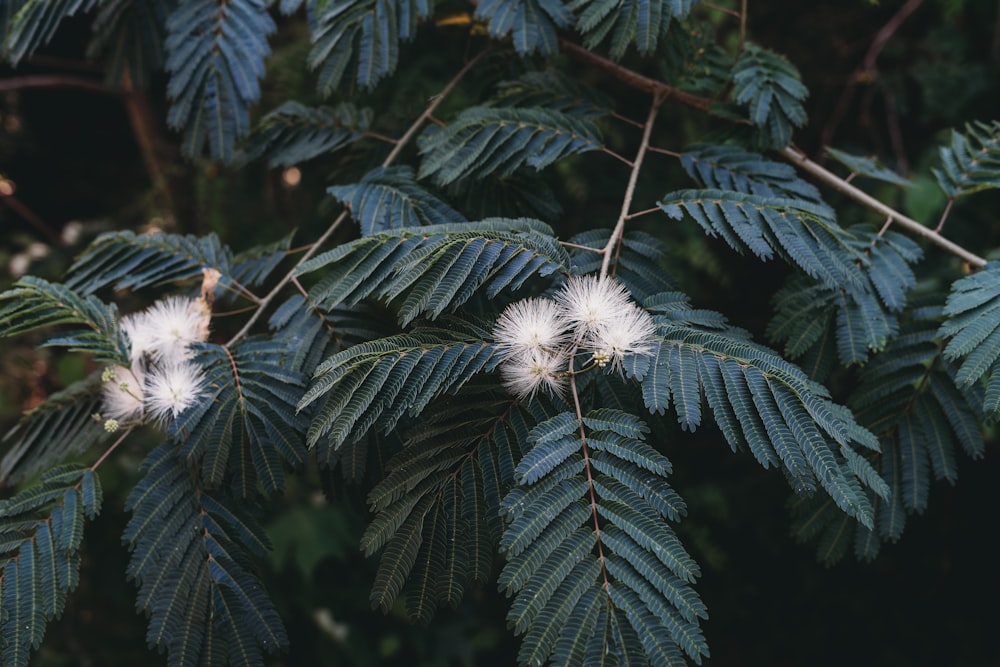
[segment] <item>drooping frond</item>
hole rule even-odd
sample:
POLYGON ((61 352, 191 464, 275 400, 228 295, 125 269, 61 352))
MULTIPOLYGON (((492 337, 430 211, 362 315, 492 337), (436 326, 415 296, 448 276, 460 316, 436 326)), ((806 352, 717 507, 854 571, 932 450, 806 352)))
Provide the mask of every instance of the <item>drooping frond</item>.
POLYGON ((36 483, 10 498, 0 501, 0 615, 0 657, 6 667, 27 667, 31 650, 39 647, 48 622, 62 615, 67 594, 77 586, 80 562, 79 550, 83 536, 84 517, 92 519, 99 513, 102 497, 99 477, 90 469, 68 465, 51 468, 36 483))
POLYGON ((268 495, 282 489, 284 484, 283 462, 295 466, 301 465, 307 456, 301 440, 305 429, 304 417, 297 415, 295 407, 306 380, 301 373, 286 368, 283 362, 286 349, 280 342, 259 338, 247 338, 231 348, 208 344, 202 345, 192 361, 204 373, 205 389, 197 404, 180 413, 168 428, 169 439, 187 461, 200 467, 202 483, 210 488, 224 485, 239 495, 248 496, 256 494, 258 482, 268 495))
MULTIPOLYGON (((287 257, 295 231, 289 234, 275 242, 253 247, 236 255, 231 261, 231 279, 243 286, 254 286, 262 284, 277 268, 280 263, 287 257)), ((219 279, 228 282, 229 276, 224 276, 219 279)))
POLYGON ((372 113, 370 109, 359 109, 350 103, 343 103, 333 107, 309 107, 290 100, 264 116, 246 144, 241 160, 247 161, 266 157, 270 167, 291 166, 339 150, 361 138, 371 123, 372 113))
POLYGON ((798 266, 809 275, 820 280, 829 286, 855 292, 865 290, 865 278, 858 264, 868 261, 857 249, 854 235, 837 224, 830 208, 801 199, 755 195, 723 190, 681 190, 670 193, 657 204, 672 218, 681 219, 685 210, 711 237, 720 236, 734 249, 740 252, 750 251, 764 261, 777 255, 798 266))
POLYGON ((831 512, 818 500, 799 504, 796 509, 795 533, 802 540, 820 536, 819 553, 824 561, 833 561, 845 554, 852 541, 858 558, 872 560, 884 541, 895 542, 900 538, 908 515, 926 508, 932 479, 955 482, 957 478, 957 451, 960 447, 971 458, 981 458, 986 448, 977 418, 984 394, 978 388, 960 389, 955 382, 955 368, 944 359, 938 329, 942 316, 940 308, 918 308, 883 352, 873 357, 860 374, 858 387, 849 400, 859 422, 878 435, 882 448, 879 456, 868 456, 888 486, 888 498, 871 497, 875 510, 875 525, 868 527, 842 523, 843 517, 831 512))
POLYGON ((116 289, 136 289, 199 277, 204 269, 215 269, 222 273, 221 283, 232 275, 232 256, 228 248, 222 245, 215 234, 199 237, 161 233, 137 234, 129 231, 103 233, 94 240, 69 269, 66 283, 69 288, 84 294, 91 294, 108 285, 116 289))
POLYGON ((569 27, 573 21, 573 16, 563 0, 481 0, 476 7, 476 17, 487 20, 489 33, 498 39, 510 35, 515 49, 522 56, 536 54, 546 56, 555 54, 558 49, 558 40, 557 29, 569 27))
POLYGON ((80 351, 93 354, 96 360, 127 365, 128 356, 125 346, 125 338, 119 334, 117 307, 113 304, 105 304, 92 295, 82 296, 65 285, 55 284, 33 276, 26 276, 14 284, 12 289, 0 294, 0 337, 9 337, 43 328, 61 325, 82 325, 83 328, 72 329, 46 339, 43 345, 66 347, 72 351, 80 351))
POLYGON ((423 157, 419 173, 421 178, 431 178, 442 186, 461 178, 478 178, 495 172, 503 176, 511 175, 523 165, 540 170, 569 155, 595 150, 601 148, 602 140, 598 128, 588 119, 573 116, 565 112, 542 108, 486 107, 471 107, 464 110, 443 128, 430 127, 420 138, 419 143, 423 157))
POLYGON ((398 65, 401 41, 409 41, 415 36, 418 20, 427 18, 433 10, 434 0, 336 0, 317 4, 316 25, 313 31, 313 45, 308 61, 310 68, 319 70, 318 88, 322 95, 328 96, 338 89, 349 67, 353 62, 356 69, 354 79, 361 88, 371 90, 383 78, 393 73, 398 65))
POLYGON ((176 4, 173 0, 104 0, 100 4, 93 26, 94 35, 87 52, 89 58, 105 57, 106 80, 112 85, 118 86, 127 75, 129 84, 140 89, 146 88, 153 73, 162 69, 165 63, 165 25, 167 17, 176 4))
POLYGON ((558 111, 579 118, 596 118, 607 115, 614 107, 614 102, 604 94, 576 79, 570 78, 557 69, 547 69, 538 71, 527 72, 515 80, 505 81, 499 84, 497 103, 504 106, 527 108, 535 107, 558 111))
POLYGON ((709 653, 698 623, 708 614, 691 585, 700 572, 664 518, 676 520, 685 513, 684 503, 665 480, 672 468, 668 460, 644 441, 648 428, 637 417, 617 410, 600 409, 583 416, 582 424, 572 412, 560 413, 538 424, 528 435, 527 452, 514 470, 518 485, 507 494, 501 505, 505 528, 499 547, 508 560, 497 583, 513 599, 508 617, 516 632, 525 634, 518 660, 525 665, 543 664, 584 665, 601 664, 606 656, 636 653, 626 664, 683 664, 683 654, 697 663, 709 653), (611 614, 619 632, 607 632, 600 617, 611 614))
POLYGON ((45 401, 24 414, 18 424, 4 436, 3 441, 7 444, 3 458, 0 462, 0 479, 9 484, 21 481, 48 467, 63 462, 66 458, 107 440, 108 434, 93 417, 101 408, 100 386, 96 375, 50 395, 45 401))
POLYGON ((372 427, 387 432, 406 414, 416 416, 438 395, 456 391, 476 373, 493 369, 497 363, 494 346, 482 338, 466 336, 455 330, 449 338, 443 332, 403 334, 356 345, 328 358, 316 368, 313 378, 299 405, 300 410, 320 400, 307 434, 309 446, 321 444, 320 461, 329 461, 334 451, 346 442, 360 440, 372 427))
POLYGON ((766 197, 785 197, 805 200, 818 205, 823 205, 823 201, 817 188, 799 177, 792 165, 772 161, 759 154, 746 151, 739 147, 729 145, 695 144, 687 147, 679 159, 687 174, 703 187, 721 190, 727 190, 766 197))
POLYGON ((979 272, 960 279, 953 283, 944 311, 947 318, 941 325, 939 335, 950 338, 944 353, 949 361, 961 361, 955 381, 962 387, 970 387, 988 375, 988 384, 982 409, 984 416, 993 416, 1000 412, 1000 319, 1000 264, 991 262, 979 272))
POLYGON ((758 46, 749 43, 734 66, 732 76, 734 101, 748 108, 751 122, 760 130, 766 146, 774 148, 783 148, 791 142, 793 127, 800 127, 806 123, 807 116, 802 104, 809 92, 801 82, 798 70, 785 57, 758 46))
POLYGON ((591 50, 608 40, 612 59, 619 60, 624 56, 629 45, 634 44, 640 55, 649 56, 655 52, 661 38, 666 35, 673 19, 681 19, 687 16, 698 0, 570 0, 570 7, 577 12, 576 28, 583 36, 585 46, 591 50))
POLYGON ((2 8, 10 12, 8 20, 0 26, 5 29, 0 35, 0 50, 5 60, 14 65, 33 53, 37 48, 49 42, 64 19, 90 10, 95 5, 95 0, 5 0, 4 4, 11 6, 2 8))
POLYGON ((264 655, 286 648, 287 638, 280 617, 253 568, 251 557, 264 557, 269 546, 265 533, 246 509, 246 501, 199 489, 188 465, 172 443, 155 449, 142 464, 143 477, 128 496, 127 507, 133 513, 122 537, 132 552, 127 572, 138 586, 137 607, 150 616, 146 637, 148 644, 166 652, 171 665, 206 664, 265 665, 264 655))
POLYGON ((356 184, 329 187, 326 191, 336 199, 349 207, 353 218, 360 223, 362 236, 367 236, 380 232, 407 227, 466 222, 463 216, 446 203, 426 190, 416 182, 412 168, 405 166, 393 167, 379 167, 369 172, 356 184))
POLYGON ((428 620, 439 604, 456 605, 471 582, 487 583, 499 537, 499 501, 514 483, 512 467, 521 454, 517 444, 527 435, 529 414, 493 386, 479 385, 433 402, 420 423, 413 428, 403 450, 390 460, 385 478, 371 490, 368 499, 375 516, 362 538, 361 547, 367 555, 383 550, 371 595, 371 605, 388 612, 396 596, 405 589, 406 610, 413 620, 428 620))
POLYGON ((827 146, 825 150, 827 155, 848 168, 855 175, 881 181, 908 188, 913 187, 913 183, 880 163, 876 158, 856 156, 827 146))
POLYGON ((967 124, 965 135, 952 131, 951 145, 938 149, 943 167, 932 171, 939 185, 949 198, 957 198, 981 191, 1000 187, 1000 120, 989 123, 978 122, 967 124))
POLYGON ((739 331, 734 338, 723 329, 714 331, 673 321, 670 317, 658 316, 660 334, 649 366, 635 368, 647 408, 654 413, 664 413, 672 403, 682 428, 692 431, 702 423, 702 394, 725 439, 733 449, 749 449, 763 467, 782 467, 797 493, 813 491, 819 484, 845 513, 870 526, 873 521, 872 506, 862 484, 884 497, 888 491, 869 467, 856 461, 855 446, 878 451, 878 441, 872 433, 856 423, 848 411, 832 402, 825 387, 809 380, 801 370, 768 349, 750 342, 739 331))
POLYGON ((403 325, 422 313, 435 317, 464 303, 482 286, 491 298, 505 288, 517 289, 529 276, 568 270, 568 257, 545 224, 529 219, 512 220, 496 219, 464 224, 440 225, 394 230, 371 235, 340 246, 305 263, 298 269, 301 274, 322 270, 322 278, 310 291, 310 298, 318 307, 327 308, 342 304, 354 304, 371 296, 399 303, 399 320, 403 325))
POLYGON ((250 132, 250 106, 260 99, 260 80, 264 75, 264 63, 270 52, 266 37, 276 30, 265 0, 187 0, 178 5, 167 20, 166 69, 171 76, 167 89, 171 104, 167 119, 172 128, 184 131, 183 151, 192 158, 200 155, 206 143, 212 157, 228 163, 233 159, 236 142, 250 132))

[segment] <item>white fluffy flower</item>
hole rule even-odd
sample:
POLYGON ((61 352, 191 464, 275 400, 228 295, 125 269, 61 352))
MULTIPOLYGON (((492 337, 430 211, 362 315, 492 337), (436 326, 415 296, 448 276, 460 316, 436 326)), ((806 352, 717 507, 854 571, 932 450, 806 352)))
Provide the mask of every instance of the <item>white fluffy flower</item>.
POLYGON ((146 354, 152 352, 152 328, 146 324, 146 313, 135 313, 130 315, 123 317, 120 323, 120 327, 129 340, 129 349, 130 359, 133 364, 144 358, 146 354))
POLYGON ((141 420, 144 412, 144 390, 142 373, 137 367, 132 369, 116 365, 105 369, 102 375, 103 385, 103 415, 118 422, 127 422, 135 420, 141 420))
POLYGON ((652 350, 652 339, 655 333, 655 325, 649 313, 633 305, 623 309, 612 318, 606 319, 585 336, 584 348, 591 350, 598 365, 602 367, 610 363, 615 370, 621 370, 624 355, 649 355, 652 350))
POLYGON ((176 364, 189 358, 188 347, 191 343, 207 340, 211 311, 204 299, 192 299, 180 297, 171 297, 155 303, 136 320, 133 333, 147 348, 161 365, 176 364))
POLYGON ((509 391, 518 398, 532 397, 538 389, 543 387, 556 396, 561 393, 566 381, 565 373, 567 360, 562 355, 543 351, 533 351, 507 359, 501 369, 502 381, 509 391))
POLYGON ((554 297, 565 318, 570 320, 578 333, 592 332, 621 316, 626 311, 634 307, 627 290, 623 285, 613 278, 590 276, 573 276, 554 297))
POLYGON ((532 298, 519 301, 508 306, 500 316, 493 330, 494 339, 501 347, 504 358, 535 352, 555 352, 564 346, 567 340, 567 325, 557 305, 552 300, 532 298))
POLYGON ((167 422, 195 403, 203 390, 204 378, 199 368, 193 364, 181 362, 160 367, 148 374, 145 390, 146 409, 151 418, 161 423, 167 422))

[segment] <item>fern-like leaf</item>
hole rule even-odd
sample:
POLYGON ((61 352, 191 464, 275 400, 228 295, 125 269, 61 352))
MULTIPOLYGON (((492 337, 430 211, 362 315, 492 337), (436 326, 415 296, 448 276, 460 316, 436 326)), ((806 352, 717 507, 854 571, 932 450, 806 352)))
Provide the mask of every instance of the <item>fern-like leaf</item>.
MULTIPOLYGON (((1000 356, 1000 264, 991 262, 978 273, 957 280, 952 286, 944 311, 948 319, 942 323, 939 334, 950 339, 944 353, 950 361, 961 361, 956 380, 961 387, 969 387, 988 376, 987 396, 996 396, 1000 388, 1000 376, 998 372, 1000 356)), ((997 415, 1000 408, 997 401, 984 401, 982 409, 986 416, 997 415)))
POLYGON ((67 287, 83 294, 91 294, 108 285, 116 289, 137 289, 200 277, 203 269, 214 269, 221 272, 220 282, 225 284, 232 275, 232 254, 213 233, 204 237, 184 236, 164 233, 138 234, 128 231, 105 233, 96 238, 68 270, 67 287))
POLYGON ((734 102, 747 106, 752 124, 761 129, 768 147, 781 148, 790 144, 793 127, 801 127, 808 119, 802 104, 809 92, 801 82, 798 70, 784 57, 756 45, 749 44, 739 58, 732 72, 734 102))
POLYGON ((830 208, 800 199, 763 196, 711 189, 707 190, 682 190, 671 193, 657 204, 671 217, 679 220, 684 210, 711 236, 720 236, 738 252, 750 251, 763 260, 771 259, 776 254, 795 264, 808 274, 835 288, 844 288, 852 292, 865 289, 864 277, 858 265, 867 261, 863 254, 857 249, 855 236, 835 223, 830 208))
POLYGON ((415 620, 428 620, 438 604, 456 605, 461 599, 465 588, 471 582, 486 583, 500 532, 490 527, 488 518, 498 516, 499 496, 489 492, 487 485, 508 488, 514 481, 499 471, 510 467, 497 464, 503 452, 504 435, 524 420, 526 414, 507 397, 481 385, 455 397, 443 397, 427 409, 428 418, 415 427, 403 450, 390 461, 387 476, 369 493, 369 502, 376 516, 362 537, 362 547, 366 554, 383 551, 371 596, 372 605, 388 612, 396 596, 405 588, 407 613, 415 620))
POLYGON ((472 107, 463 111, 445 127, 428 129, 421 137, 419 143, 423 158, 419 173, 421 178, 430 177, 442 186, 461 178, 478 178, 495 172, 503 176, 510 175, 523 165, 540 170, 569 155, 595 150, 601 147, 602 141, 599 130, 589 119, 576 117, 564 112, 541 108, 472 107))
POLYGON ((967 125, 965 135, 953 130, 950 145, 939 149, 942 167, 932 171, 939 185, 949 198, 953 199, 984 190, 1000 188, 1000 120, 990 123, 976 122, 967 125))
MULTIPOLYGON (((825 388, 809 380, 802 371, 771 351, 723 331, 704 331, 659 317, 661 337, 656 346, 655 362, 641 381, 644 399, 651 412, 664 412, 672 401, 682 426, 692 430, 700 423, 702 393, 706 397, 711 413, 733 450, 747 447, 764 467, 779 466, 786 471, 796 492, 811 492, 818 484, 826 490, 842 510, 867 526, 873 523, 872 503, 858 482, 859 477, 851 466, 851 446, 878 450, 876 436, 855 423, 849 413, 832 403, 825 388)), ((888 492, 875 476, 860 478, 879 496, 888 492)))
POLYGON ((52 394, 42 403, 24 414, 18 424, 5 435, 3 441, 9 444, 0 463, 0 479, 8 483, 21 481, 48 467, 63 462, 66 458, 107 440, 108 434, 92 416, 101 409, 100 384, 96 375, 85 380, 75 383, 63 390, 52 394))
POLYGON ((82 540, 84 517, 92 519, 100 512, 101 490, 98 476, 90 469, 68 465, 51 468, 33 485, 0 503, 0 611, 2 615, 0 656, 5 667, 27 667, 31 650, 39 647, 48 622, 60 616, 64 608, 66 595, 77 586, 80 561, 79 551, 82 540))
POLYGON ((262 118, 245 146, 241 160, 246 161, 266 157, 270 167, 295 165, 341 149, 360 139, 371 123, 371 109, 360 109, 348 103, 343 103, 333 107, 309 107, 290 100, 262 118))
POLYGON ((324 269, 323 277, 310 291, 310 297, 318 307, 327 308, 342 304, 354 304, 373 295, 390 301, 401 300, 399 318, 403 325, 424 312, 434 317, 465 302, 482 286, 491 298, 505 288, 517 289, 533 274, 547 275, 556 271, 568 271, 568 256, 546 225, 529 219, 515 220, 495 219, 466 224, 440 225, 401 229, 371 235, 317 256, 299 267, 299 274, 324 269))
POLYGON ((515 469, 519 485, 508 494, 502 505, 506 527, 500 545, 508 561, 498 581, 503 589, 514 597, 508 617, 516 632, 525 634, 518 660, 523 664, 541 664, 550 658, 564 665, 598 665, 604 656, 635 652, 656 664, 682 663, 684 653, 697 663, 708 653, 697 619, 706 617, 705 609, 690 585, 700 571, 662 517, 655 499, 674 495, 665 478, 671 467, 669 461, 642 440, 648 429, 636 416, 607 408, 584 415, 582 423, 572 412, 560 413, 538 424, 528 436, 528 452, 515 469), (616 616, 617 632, 606 632, 599 607, 616 616))
POLYGON ((250 132, 250 106, 260 99, 260 80, 264 75, 264 60, 271 54, 266 38, 277 29, 268 12, 266 0, 189 0, 178 5, 167 20, 166 69, 172 75, 167 90, 171 103, 168 120, 171 127, 185 132, 183 147, 185 154, 192 157, 200 155, 206 143, 212 157, 228 163, 233 159, 236 142, 250 132))
POLYGON ((458 389, 477 372, 493 370, 497 362, 492 344, 472 338, 444 337, 429 332, 395 336, 354 346, 329 358, 317 367, 310 385, 299 404, 300 410, 322 399, 309 428, 307 439, 310 446, 323 442, 319 456, 321 461, 329 462, 334 452, 347 441, 357 441, 373 426, 387 432, 405 415, 417 416, 435 396, 458 389))
POLYGON ((825 150, 827 155, 848 168, 855 175, 885 182, 907 188, 913 188, 914 184, 880 163, 876 158, 855 156, 850 154, 827 146, 825 150))
POLYGON ((578 12, 576 28, 583 36, 586 47, 593 49, 610 37, 610 53, 612 58, 619 60, 624 56, 629 45, 634 44, 641 55, 648 56, 655 52, 660 40, 666 33, 673 19, 681 19, 686 17, 698 0, 572 0, 569 7, 578 12))
POLYGON ((426 19, 433 10, 434 0, 337 0, 326 3, 317 3, 316 27, 313 32, 313 47, 308 60, 310 68, 319 70, 318 90, 326 97, 338 89, 350 65, 355 64, 355 81, 361 88, 371 90, 383 78, 393 73, 397 67, 401 41, 408 41, 415 36, 418 19, 426 19))
POLYGON ((349 207, 355 220, 359 222, 363 237, 379 232, 408 227, 437 224, 462 223, 467 221, 462 215, 419 185, 415 180, 413 171, 409 166, 375 168, 366 174, 358 184, 328 187, 327 192, 336 199, 349 207))
POLYGON ((140 89, 146 88, 153 73, 162 69, 165 63, 165 28, 166 20, 175 4, 173 0, 105 0, 100 3, 93 27, 94 36, 88 48, 88 57, 95 58, 103 54, 106 61, 106 80, 112 85, 118 86, 126 75, 130 84, 140 89))
POLYGON ((229 664, 264 665, 264 655, 286 648, 287 637, 279 616, 252 567, 251 556, 262 558, 269 546, 261 527, 244 508, 246 502, 203 490, 196 485, 189 465, 170 442, 154 450, 141 465, 144 476, 128 496, 127 506, 133 513, 122 538, 132 552, 127 572, 138 586, 137 607, 149 615, 147 643, 167 652, 170 664, 199 664, 217 659, 229 664))
POLYGON ((71 16, 89 11, 97 0, 13 0, 12 4, 10 20, 2 27, 6 29, 0 36, 3 40, 2 45, 3 58, 15 66, 25 57, 30 55, 39 47, 49 42, 63 20, 71 16))
POLYGON ((537 54, 545 56, 555 54, 558 49, 558 40, 557 29, 570 27, 572 20, 572 13, 562 0, 482 0, 476 7, 476 17, 488 21, 488 32, 496 38, 503 38, 510 35, 515 49, 522 56, 537 54))
POLYGON ((83 325, 81 329, 73 329, 46 339, 43 345, 65 347, 73 351, 80 351, 93 354, 96 360, 127 365, 128 356, 125 338, 119 332, 117 307, 113 304, 105 304, 92 295, 83 296, 64 285, 56 284, 31 276, 26 276, 15 283, 12 289, 0 294, 0 336, 7 337, 59 325, 83 325))
POLYGON ((307 457, 301 440, 305 429, 304 417, 296 414, 295 407, 305 381, 303 374, 287 369, 282 363, 285 349, 279 342, 250 337, 231 348, 215 345, 203 345, 193 360, 204 372, 206 389, 198 404, 184 411, 168 427, 168 437, 189 462, 200 465, 202 483, 212 488, 225 483, 240 496, 253 496, 259 482, 267 494, 283 489, 284 480, 283 461, 293 466, 301 465, 307 457))
POLYGON ((706 188, 727 190, 766 197, 784 197, 805 200, 818 205, 823 204, 819 191, 815 186, 801 179, 791 165, 772 161, 759 154, 746 151, 736 146, 704 144, 695 144, 687 147, 679 160, 690 177, 706 188))

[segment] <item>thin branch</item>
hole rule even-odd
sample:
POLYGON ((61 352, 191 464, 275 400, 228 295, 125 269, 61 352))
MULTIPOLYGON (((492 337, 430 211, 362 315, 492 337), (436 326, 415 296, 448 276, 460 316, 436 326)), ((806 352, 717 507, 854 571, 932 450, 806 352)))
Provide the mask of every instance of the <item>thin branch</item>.
POLYGON ((735 10, 720 6, 713 3, 703 2, 700 4, 704 7, 735 17, 740 18, 740 13, 735 10))
POLYGON ((566 241, 559 241, 558 243, 564 247, 572 248, 595 253, 602 254, 604 250, 597 248, 595 248, 566 241))
POLYGON ((652 152, 665 155, 676 158, 680 158, 682 155, 682 153, 659 147, 655 146, 649 146, 648 149, 651 153, 652 152))
POLYGON ((487 47, 466 63, 438 94, 432 97, 430 102, 423 112, 397 142, 393 149, 383 162, 382 166, 386 167, 393 163, 407 144, 420 129, 427 120, 434 121, 433 114, 442 101, 450 94, 466 74, 491 51, 493 47, 487 47))
POLYGON ((399 143, 399 140, 376 132, 370 131, 365 131, 361 134, 366 137, 371 138, 387 143, 395 145, 399 143))
POLYGON ((48 88, 57 89, 79 89, 111 95, 119 95, 120 91, 109 87, 99 80, 77 76, 61 74, 48 74, 46 75, 30 75, 0 80, 0 92, 30 89, 48 88))
POLYGON ((632 161, 628 160, 628 159, 614 151, 606 147, 601 146, 600 150, 631 168, 633 165, 632 161))
POLYGON ((947 203, 945 208, 938 223, 934 229, 935 232, 940 232, 942 229, 948 217, 955 200, 954 198, 950 198, 947 203))
POLYGON ((642 123, 626 116, 615 111, 610 112, 611 117, 626 123, 633 126, 641 129, 644 125, 642 123))
POLYGON ((741 0, 741 8, 739 14, 739 47, 738 52, 741 53, 744 51, 746 41, 747 29, 748 0, 741 0))
POLYGON ((985 266, 986 260, 942 236, 937 232, 902 214, 835 175, 820 165, 808 159, 805 154, 790 146, 778 151, 783 157, 821 181, 860 203, 882 214, 909 231, 924 238, 978 268, 985 266))
MULTIPOLYGON (((318 239, 314 242, 289 271, 268 294, 260 299, 257 311, 252 315, 244 325, 226 344, 227 349, 245 336, 270 304, 289 282, 295 279, 295 273, 300 266, 313 257, 316 253, 332 236, 339 227, 348 217, 349 211, 345 208, 318 239)), ((439 93, 433 97, 427 107, 396 143, 393 149, 381 165, 386 168, 396 159, 407 144, 416 134, 427 120, 433 120, 433 112, 454 89, 461 80, 492 48, 488 47, 466 63, 439 93)))
POLYGON ((134 427, 131 427, 123 433, 98 459, 89 469, 94 472, 102 465, 105 460, 109 457, 134 429, 134 427))
POLYGON ((625 219, 629 220, 646 215, 663 211, 660 207, 653 207, 625 215, 625 219))
POLYGON ((318 238, 289 271, 267 295, 261 298, 257 310, 237 333, 226 343, 226 347, 230 347, 245 336, 260 317, 271 302, 294 277, 296 270, 316 253, 321 246, 330 238, 348 216, 348 210, 344 209, 322 235, 318 238))
POLYGON ((648 148, 654 122, 660 108, 666 97, 662 92, 656 91, 645 123, 641 142, 633 162, 622 205, 618 220, 603 250, 604 257, 601 269, 601 277, 606 276, 611 263, 612 254, 617 255, 618 247, 624 232, 625 223, 628 217, 641 167, 648 148))
POLYGON ((12 194, 0 194, 0 202, 6 205, 34 227, 47 238, 50 243, 54 245, 63 245, 61 236, 47 223, 42 219, 30 208, 12 194))

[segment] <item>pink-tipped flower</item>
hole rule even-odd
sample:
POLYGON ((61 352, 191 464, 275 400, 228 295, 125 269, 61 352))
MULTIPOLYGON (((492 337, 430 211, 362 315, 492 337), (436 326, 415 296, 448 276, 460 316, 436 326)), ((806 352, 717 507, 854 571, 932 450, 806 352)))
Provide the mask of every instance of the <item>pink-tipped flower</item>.
POLYGON ((105 369, 102 375, 103 415, 118 422, 140 421, 144 413, 144 384, 142 374, 137 366, 132 369, 116 365, 105 369))
POLYGON ((145 390, 145 404, 148 415, 157 422, 165 424, 196 402, 204 387, 204 378, 199 368, 191 363, 181 362, 160 367, 148 374, 145 390))
POLYGON ((569 320, 577 335, 595 331, 602 326, 620 316, 629 309, 634 307, 627 289, 614 278, 591 276, 575 276, 570 278, 558 293, 554 297, 564 317, 569 320))
POLYGON ((501 368, 502 381, 508 390, 518 398, 531 398, 541 387, 555 395, 561 394, 566 381, 566 358, 562 355, 541 350, 537 350, 512 357, 505 362, 501 368))
POLYGON ((567 325, 555 303, 547 299, 532 298, 519 301, 508 306, 500 316, 493 330, 494 339, 501 348, 503 357, 508 359, 520 355, 537 352, 556 352, 567 343, 567 325))

